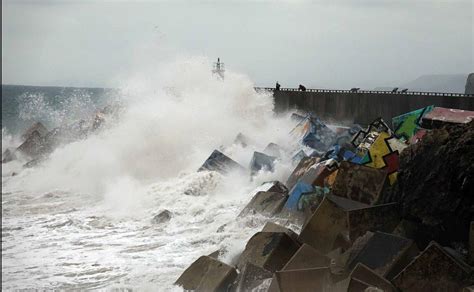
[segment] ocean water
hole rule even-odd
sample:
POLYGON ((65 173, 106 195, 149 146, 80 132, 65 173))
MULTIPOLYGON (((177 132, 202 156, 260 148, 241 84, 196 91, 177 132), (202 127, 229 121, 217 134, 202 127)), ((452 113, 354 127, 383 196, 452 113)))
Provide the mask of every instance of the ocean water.
POLYGON ((273 102, 270 94, 254 92, 252 81, 245 75, 227 71, 225 80, 219 80, 210 74, 209 61, 202 58, 186 58, 163 64, 159 70, 134 73, 116 90, 24 87, 2 86, 2 149, 19 146, 21 132, 34 121, 41 121, 50 129, 89 116, 106 104, 120 103, 123 109, 117 120, 111 121, 101 130, 74 142, 59 146, 44 163, 32 168, 22 168, 25 158, 2 165, 2 289, 130 289, 142 291, 181 291, 172 284, 189 264, 200 256, 223 249, 220 260, 232 264, 251 236, 262 228, 268 219, 260 216, 236 217, 265 181, 276 180, 285 181, 291 170, 290 156, 277 163, 274 173, 262 172, 252 179, 236 172, 226 176, 214 172, 195 172, 215 148, 220 150, 242 165, 247 166, 254 151, 262 151, 268 143, 273 142, 288 148, 295 143, 288 134, 294 125, 287 115, 276 117, 273 112, 273 102), (152 218, 164 210, 172 212, 171 221, 161 224, 152 223, 152 218), (251 142, 246 148, 233 142, 238 132, 248 136, 251 142))

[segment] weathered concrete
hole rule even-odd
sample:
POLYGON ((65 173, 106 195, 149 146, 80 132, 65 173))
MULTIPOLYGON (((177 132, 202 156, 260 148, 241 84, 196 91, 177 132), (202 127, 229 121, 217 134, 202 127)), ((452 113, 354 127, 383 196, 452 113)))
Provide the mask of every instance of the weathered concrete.
MULTIPOLYGON (((333 119, 343 121, 351 121, 361 124, 368 124, 376 117, 381 117, 388 122, 394 117, 404 113, 431 105, 457 109, 474 110, 474 95, 470 95, 446 93, 427 93, 419 92, 395 93, 380 91, 362 91, 352 92, 349 90, 331 90, 309 89, 305 92, 298 91, 294 89, 282 89, 273 92, 275 103, 275 112, 281 112, 293 109, 299 109, 307 111, 311 111, 323 119, 333 119)), ((266 90, 274 90, 270 88, 266 90)))
POLYGON ((316 210, 303 227, 298 239, 299 241, 310 245, 321 252, 326 253, 338 247, 335 244, 337 239, 343 234, 348 234, 348 240, 352 242, 369 231, 375 231, 390 232, 394 230, 399 223, 400 219, 397 207, 397 203, 393 203, 368 207, 359 208, 361 203, 344 199, 341 205, 331 198, 340 198, 335 196, 326 196, 316 210))
POLYGON ((288 197, 287 195, 282 193, 276 192, 265 192, 261 191, 256 194, 241 212, 238 216, 240 217, 245 216, 249 214, 254 214, 258 213, 265 216, 272 216, 280 212, 284 205, 288 197))
POLYGON ((344 197, 370 205, 374 204, 378 201, 386 182, 387 174, 385 170, 378 169, 343 161, 340 165, 335 181, 332 187, 332 194, 338 196, 344 197))
POLYGON ((414 291, 458 291, 470 283, 466 283, 473 269, 454 258, 437 243, 431 242, 425 250, 417 257, 391 281, 401 290, 409 292, 414 291))
POLYGON ((275 273, 276 282, 277 282, 278 291, 283 292, 290 292, 296 291, 300 292, 311 291, 330 291, 331 284, 330 269, 326 267, 327 268, 321 268, 303 269, 283 271, 279 271, 275 273))
POLYGON ((230 284, 234 281, 237 276, 236 270, 232 267, 215 259, 208 256, 202 256, 191 264, 181 275, 175 283, 175 285, 182 286, 184 290, 207 291, 226 291, 230 284))
POLYGON ((283 267, 299 248, 299 244, 296 242, 289 236, 285 233, 281 232, 258 232, 248 241, 244 250, 238 259, 237 266, 239 270, 242 270, 247 263, 252 263, 271 272, 279 270, 283 267))
POLYGON ((288 270, 304 269, 324 267, 329 267, 331 263, 331 259, 327 256, 321 253, 307 244, 303 244, 293 256, 286 264, 282 269, 283 271, 288 270))
POLYGON ((289 236, 295 240, 297 240, 298 235, 293 231, 278 224, 271 222, 267 222, 264 226, 261 232, 281 232, 285 233, 289 236))
POLYGON ((385 292, 393 292, 397 291, 395 287, 386 279, 382 277, 366 266, 362 264, 358 264, 353 270, 348 278, 342 281, 335 284, 333 291, 348 292, 357 292, 366 291, 367 287, 372 287, 380 289, 385 292))
POLYGON ((244 169, 242 166, 218 150, 214 150, 198 170, 199 171, 203 171, 207 170, 212 171, 216 171, 220 173, 225 174, 233 170, 243 171, 244 169))
POLYGON ((357 264, 362 263, 375 271, 378 274, 387 278, 390 279, 401 271, 419 252, 416 246, 412 240, 385 233, 375 232, 354 258, 352 258, 348 264, 348 269, 353 269, 357 264))
POLYGON ((319 162, 319 158, 313 157, 306 157, 302 159, 301 159, 297 166, 293 171, 286 183, 286 185, 288 189, 292 189, 294 186, 298 181, 306 172, 309 168, 319 162))
POLYGON ((254 288, 258 286, 266 279, 271 279, 273 274, 266 270, 251 263, 247 263, 239 275, 238 274, 237 280, 232 290, 236 292, 243 292, 250 291, 254 288))

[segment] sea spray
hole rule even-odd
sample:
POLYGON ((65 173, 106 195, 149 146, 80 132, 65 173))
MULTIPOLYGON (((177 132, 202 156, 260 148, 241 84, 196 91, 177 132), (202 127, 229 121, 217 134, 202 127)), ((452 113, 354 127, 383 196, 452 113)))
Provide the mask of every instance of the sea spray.
POLYGON ((255 92, 251 81, 246 76, 228 71, 224 81, 213 78, 209 71, 207 59, 191 58, 156 67, 156 75, 137 74, 124 84, 120 96, 123 109, 118 118, 99 131, 85 138, 58 147, 42 165, 21 171, 18 175, 2 181, 5 215, 4 226, 15 229, 14 238, 7 234, 5 245, 3 283, 6 288, 79 288, 121 287, 173 289, 172 284, 185 267, 201 255, 222 249, 221 260, 230 264, 241 251, 249 237, 264 225, 266 218, 255 216, 237 219, 237 215, 259 189, 261 183, 268 180, 285 180, 291 155, 281 157, 276 164, 274 173, 260 172, 252 180, 246 175, 231 174, 226 177, 214 172, 195 172, 214 149, 219 149, 247 168, 254 151, 261 151, 271 142, 284 146, 291 144, 288 134, 293 125, 286 117, 278 118, 273 115, 273 101, 269 94, 255 92), (172 214, 168 223, 153 224, 152 217, 167 209, 172 214), (254 141, 245 147, 232 143, 239 131, 254 141), (27 254, 33 249, 41 257, 31 257, 20 266, 22 272, 18 274, 16 263, 27 254))

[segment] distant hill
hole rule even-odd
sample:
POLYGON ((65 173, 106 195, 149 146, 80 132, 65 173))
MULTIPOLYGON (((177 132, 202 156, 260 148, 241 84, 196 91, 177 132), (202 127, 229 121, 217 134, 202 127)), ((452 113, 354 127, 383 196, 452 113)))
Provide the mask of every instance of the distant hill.
POLYGON ((442 74, 438 75, 423 75, 412 81, 401 85, 395 85, 391 87, 378 87, 373 90, 391 90, 395 87, 403 88, 407 88, 411 91, 439 92, 464 93, 465 89, 466 82, 468 74, 442 74))

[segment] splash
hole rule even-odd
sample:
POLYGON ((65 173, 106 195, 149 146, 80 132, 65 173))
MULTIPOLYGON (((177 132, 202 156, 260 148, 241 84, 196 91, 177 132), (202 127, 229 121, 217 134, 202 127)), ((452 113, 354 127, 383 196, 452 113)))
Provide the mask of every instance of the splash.
MULTIPOLYGON (((203 58, 183 58, 167 64, 162 64, 154 75, 135 74, 124 84, 120 96, 125 108, 119 121, 99 133, 57 149, 46 163, 29 175, 26 187, 33 191, 45 191, 56 189, 104 195, 112 183, 124 177, 142 184, 165 180, 179 175, 195 171, 213 150, 223 145, 230 146, 237 133, 242 132, 257 142, 249 147, 228 147, 228 154, 247 167, 254 149, 262 150, 269 142, 284 143, 290 128, 286 122, 273 117, 273 100, 269 94, 255 92, 251 81, 242 74, 228 72, 224 81, 214 78, 210 73, 208 60, 203 58), (49 181, 44 177, 55 178, 49 181)), ((77 114, 72 115, 62 114, 61 118, 67 116, 77 118, 77 114)), ((77 106, 70 106, 70 110, 76 112, 77 106)))

